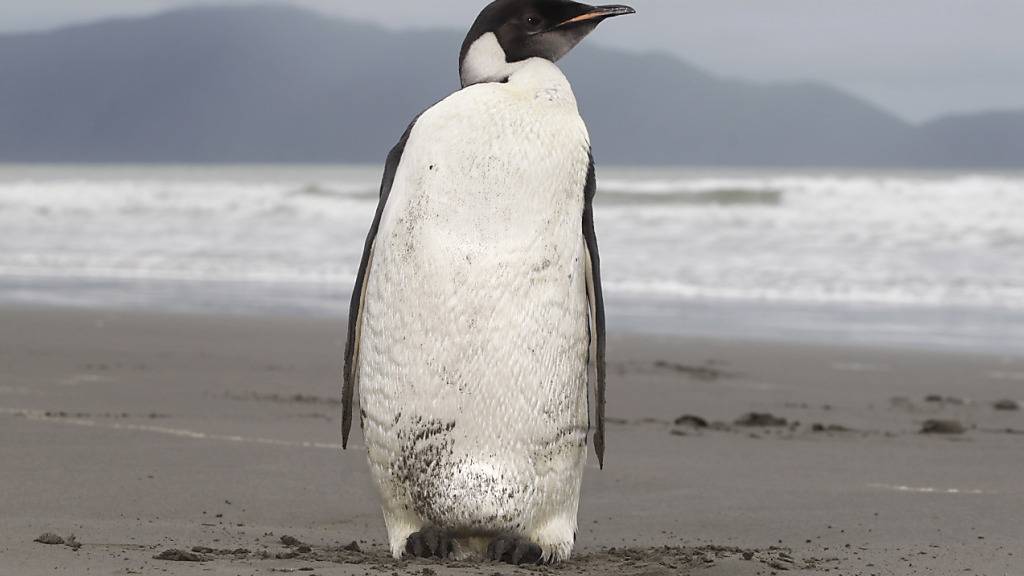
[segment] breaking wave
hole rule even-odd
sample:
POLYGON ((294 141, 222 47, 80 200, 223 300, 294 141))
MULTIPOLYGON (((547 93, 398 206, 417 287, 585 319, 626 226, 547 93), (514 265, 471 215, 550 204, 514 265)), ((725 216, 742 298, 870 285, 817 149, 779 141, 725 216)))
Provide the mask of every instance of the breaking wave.
MULTIPOLYGON (((1024 237, 1024 176, 933 174, 748 174, 720 176, 679 171, 602 171, 596 212, 606 283, 611 294, 801 301, 890 303, 931 306, 960 305, 1024 309, 1024 237)), ((44 176, 9 167, 0 169, 0 277, 159 279, 348 285, 355 270, 378 195, 379 168, 290 169, 283 175, 273 168, 216 168, 188 172, 140 168, 72 169, 44 176)))

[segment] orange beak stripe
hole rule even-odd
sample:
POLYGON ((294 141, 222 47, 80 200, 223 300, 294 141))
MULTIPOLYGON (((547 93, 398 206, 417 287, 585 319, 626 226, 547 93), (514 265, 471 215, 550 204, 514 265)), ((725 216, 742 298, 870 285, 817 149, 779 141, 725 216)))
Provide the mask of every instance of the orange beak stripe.
POLYGON ((586 13, 568 20, 559 24, 559 27, 576 23, 590 20, 605 16, 608 14, 598 11, 594 12, 586 13))
POLYGON ((554 27, 557 28, 577 23, 623 15, 632 14, 636 11, 629 6, 615 5, 613 6, 597 6, 591 11, 572 18, 561 23, 554 27))

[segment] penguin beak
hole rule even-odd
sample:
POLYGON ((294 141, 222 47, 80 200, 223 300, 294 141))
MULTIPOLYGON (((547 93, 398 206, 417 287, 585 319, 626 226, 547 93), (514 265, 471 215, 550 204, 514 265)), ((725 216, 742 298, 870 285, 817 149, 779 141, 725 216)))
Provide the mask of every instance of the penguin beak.
POLYGON ((591 22, 596 23, 608 18, 617 16, 634 14, 635 10, 629 6, 619 5, 607 5, 603 6, 588 6, 586 11, 558 24, 553 28, 560 28, 586 22, 591 22))

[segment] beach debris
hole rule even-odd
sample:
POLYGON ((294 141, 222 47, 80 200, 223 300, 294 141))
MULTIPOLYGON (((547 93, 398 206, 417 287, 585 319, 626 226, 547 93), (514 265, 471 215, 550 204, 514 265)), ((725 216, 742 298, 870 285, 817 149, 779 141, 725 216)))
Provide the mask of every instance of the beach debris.
POLYGON ((45 532, 36 538, 34 542, 40 543, 48 545, 61 545, 65 544, 65 540, 61 537, 53 533, 49 532, 45 532))
POLYGON ((356 541, 352 541, 351 543, 343 547, 343 550, 354 552, 362 552, 362 551, 359 545, 356 541))
POLYGON ((707 428, 709 425, 707 420, 699 416, 691 415, 684 415, 677 418, 673 423, 678 426, 689 426, 695 428, 707 428))
POLYGON ((209 554, 231 556, 245 556, 252 552, 248 549, 243 548, 229 549, 216 549, 205 546, 196 546, 191 549, 192 552, 200 554, 209 554))
POLYGON ((944 396, 937 394, 930 394, 925 397, 925 402, 931 403, 955 405, 957 406, 967 404, 964 399, 952 396, 944 396))
POLYGON ((925 421, 922 425, 920 433, 925 434, 965 434, 966 428, 958 420, 949 420, 931 419, 925 421))
POLYGON ((824 433, 833 432, 848 432, 851 430, 849 428, 841 425, 833 424, 829 424, 827 425, 819 423, 813 423, 811 426, 811 431, 818 433, 826 432, 824 433))
POLYGON ((282 535, 280 538, 280 542, 287 547, 301 546, 304 543, 292 536, 288 535, 282 535))
POLYGON ((205 557, 195 553, 178 549, 168 549, 152 557, 155 559, 160 560, 182 562, 204 562, 209 560, 205 557))
POLYGON ((1020 405, 1017 401, 1010 399, 1003 399, 994 403, 993 406, 995 410, 1004 411, 1018 411, 1021 409, 1020 405))
POLYGON ((734 421, 736 426, 751 427, 780 427, 785 426, 789 423, 785 418, 779 417, 769 413, 765 413, 751 412, 734 421))
POLYGON ((341 400, 337 399, 299 393, 288 395, 284 395, 276 393, 266 394, 251 392, 244 394, 228 392, 225 397, 232 400, 243 401, 257 401, 279 403, 288 403, 314 405, 341 405, 341 400))
POLYGON ((668 370, 682 374, 697 380, 706 381, 715 381, 732 375, 716 367, 715 362, 711 361, 704 365, 697 366, 659 360, 654 363, 655 367, 668 370))
POLYGON ((78 542, 75 535, 71 533, 65 540, 65 545, 69 547, 73 550, 77 550, 82 547, 82 543, 78 542))

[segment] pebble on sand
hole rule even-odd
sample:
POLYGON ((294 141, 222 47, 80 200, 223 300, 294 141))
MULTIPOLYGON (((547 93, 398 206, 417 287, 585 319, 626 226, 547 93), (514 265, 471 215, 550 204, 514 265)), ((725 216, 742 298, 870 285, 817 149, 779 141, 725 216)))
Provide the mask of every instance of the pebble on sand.
POLYGON ((923 434, 962 434, 966 432, 966 428, 959 421, 953 420, 944 420, 932 419, 924 422, 920 431, 923 434))
POLYGON ((46 532, 37 537, 34 541, 40 543, 50 545, 60 545, 65 544, 65 540, 61 537, 55 534, 50 532, 46 532))

